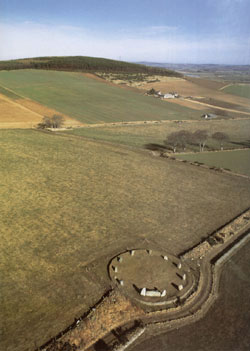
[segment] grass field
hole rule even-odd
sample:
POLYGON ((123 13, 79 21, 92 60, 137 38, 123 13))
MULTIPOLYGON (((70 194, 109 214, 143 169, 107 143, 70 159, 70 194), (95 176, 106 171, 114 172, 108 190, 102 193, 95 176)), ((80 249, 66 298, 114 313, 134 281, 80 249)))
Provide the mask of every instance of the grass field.
POLYGON ((175 157, 191 161, 196 161, 201 162, 207 165, 212 166, 228 169, 238 173, 250 176, 250 150, 249 149, 245 150, 224 151, 204 153, 186 154, 178 155, 175 157))
MULTIPOLYGON (((66 132, 75 135, 89 137, 94 139, 114 142, 139 147, 143 147, 147 144, 151 143, 162 144, 166 138, 168 134, 184 129, 188 131, 193 132, 199 129, 204 129, 209 131, 210 135, 218 131, 228 133, 230 142, 224 143, 224 147, 233 148, 237 148, 242 147, 241 143, 243 144, 250 141, 250 119, 244 119, 240 120, 231 120, 191 121, 193 122, 184 121, 180 124, 175 122, 170 121, 165 123, 152 124, 122 125, 99 127, 81 128, 66 132)), ((221 146, 210 138, 207 145, 212 148, 217 149, 221 146)), ((192 146, 191 148, 195 150, 199 148, 192 146)))
POLYGON ((250 99, 250 84, 233 84, 235 85, 230 85, 225 87, 223 90, 224 92, 235 95, 246 98, 250 99))
POLYGON ((176 105, 153 98, 144 96, 142 92, 136 92, 89 78, 80 73, 34 70, 20 70, 16 71, 0 71, 0 86, 2 86, 2 92, 7 91, 3 88, 11 89, 13 93, 25 98, 29 98, 46 106, 56 110, 78 120, 83 123, 96 123, 103 122, 149 120, 174 119, 199 119, 202 112, 185 107, 176 105))
POLYGON ((0 260, 1 272, 1 335, 0 348, 6 351, 32 351, 71 323, 97 301, 109 286, 106 265, 114 255, 130 247, 142 247, 146 241, 177 254, 198 242, 204 237, 250 206, 250 192, 249 181, 238 177, 220 174, 187 164, 150 156, 147 152, 135 150, 117 145, 106 145, 70 135, 63 136, 31 130, 1 130, 0 135, 0 170, 1 224, 0 260))

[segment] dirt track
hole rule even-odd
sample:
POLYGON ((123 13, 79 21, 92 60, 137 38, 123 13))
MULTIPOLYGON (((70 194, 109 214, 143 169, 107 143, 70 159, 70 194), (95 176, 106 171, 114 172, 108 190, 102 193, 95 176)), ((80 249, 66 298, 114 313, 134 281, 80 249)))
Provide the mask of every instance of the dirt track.
POLYGON ((215 105, 211 105, 206 103, 201 102, 192 100, 191 99, 185 98, 184 100, 192 103, 195 104, 201 105, 215 109, 218 109, 224 111, 228 111, 230 112, 244 114, 250 116, 250 112, 246 112, 234 109, 224 108, 226 107, 220 107, 215 105))

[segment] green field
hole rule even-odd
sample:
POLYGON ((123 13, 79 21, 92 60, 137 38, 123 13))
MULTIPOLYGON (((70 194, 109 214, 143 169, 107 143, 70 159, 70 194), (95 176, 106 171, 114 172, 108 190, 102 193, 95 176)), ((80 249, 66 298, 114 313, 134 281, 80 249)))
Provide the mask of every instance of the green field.
POLYGON ((175 156, 178 158, 184 159, 190 161, 194 161, 201 162, 207 165, 222 168, 229 169, 237 173, 238 173, 250 176, 250 149, 244 150, 222 151, 217 152, 201 153, 190 154, 184 155, 184 154, 175 156))
POLYGON ((238 177, 210 172, 205 169, 166 159, 153 157, 146 151, 115 145, 95 142, 71 135, 59 135, 31 130, 1 130, 0 135, 0 169, 1 231, 0 254, 1 285, 0 289, 1 333, 0 349, 6 351, 32 351, 65 328, 97 301, 110 286, 107 274, 106 266, 112 257, 130 247, 141 247, 149 243, 178 254, 197 243, 203 238, 250 206, 250 189, 248 180, 238 177))
MULTIPOLYGON (((121 125, 113 125, 102 127, 80 128, 66 132, 74 135, 87 137, 102 141, 109 141, 137 147, 143 147, 147 144, 154 143, 163 145, 164 141, 169 134, 183 129, 188 131, 193 132, 199 129, 207 129, 210 135, 218 131, 226 133, 229 135, 229 141, 224 143, 224 148, 238 148, 250 143, 250 119, 246 119, 244 120, 231 120, 197 121, 183 121, 181 124, 171 121, 164 123, 156 123, 152 124, 146 123, 134 125, 123 124, 121 125)), ((219 143, 210 138, 206 144, 212 149, 216 149, 220 148, 219 143)), ((187 148, 193 150, 199 150, 198 146, 191 145, 187 148)))
POLYGON ((235 85, 231 85, 224 88, 226 89, 223 89, 224 92, 235 95, 242 97, 249 98, 250 100, 250 84, 233 84, 235 85))
POLYGON ((29 98, 85 123, 96 123, 122 121, 165 120, 196 119, 200 118, 201 112, 167 102, 154 98, 145 96, 140 92, 133 91, 116 86, 112 86, 107 84, 84 76, 80 73, 36 70, 20 70, 16 71, 0 71, 0 85, 13 91, 23 97, 29 98))

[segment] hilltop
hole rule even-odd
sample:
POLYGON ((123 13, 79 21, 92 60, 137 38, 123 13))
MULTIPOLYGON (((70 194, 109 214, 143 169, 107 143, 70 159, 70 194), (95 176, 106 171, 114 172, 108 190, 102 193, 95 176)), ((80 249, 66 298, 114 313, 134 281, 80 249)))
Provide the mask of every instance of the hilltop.
POLYGON ((55 70, 71 71, 92 72, 126 73, 133 73, 153 75, 158 75, 174 77, 181 77, 181 74, 169 69, 156 67, 152 67, 141 64, 132 63, 102 58, 82 56, 64 56, 59 57, 41 57, 20 59, 5 61, 0 61, 0 70, 34 69, 55 70))

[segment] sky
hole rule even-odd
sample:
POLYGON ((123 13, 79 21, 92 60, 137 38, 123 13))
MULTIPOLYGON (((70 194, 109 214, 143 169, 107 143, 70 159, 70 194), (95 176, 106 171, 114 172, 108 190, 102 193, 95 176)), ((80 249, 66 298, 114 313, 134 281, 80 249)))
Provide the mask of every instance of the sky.
POLYGON ((135 62, 141 61, 175 63, 206 63, 229 64, 250 64, 250 0, 104 0, 0 0, 0 60, 42 56, 71 56, 76 55, 102 57, 135 62))

